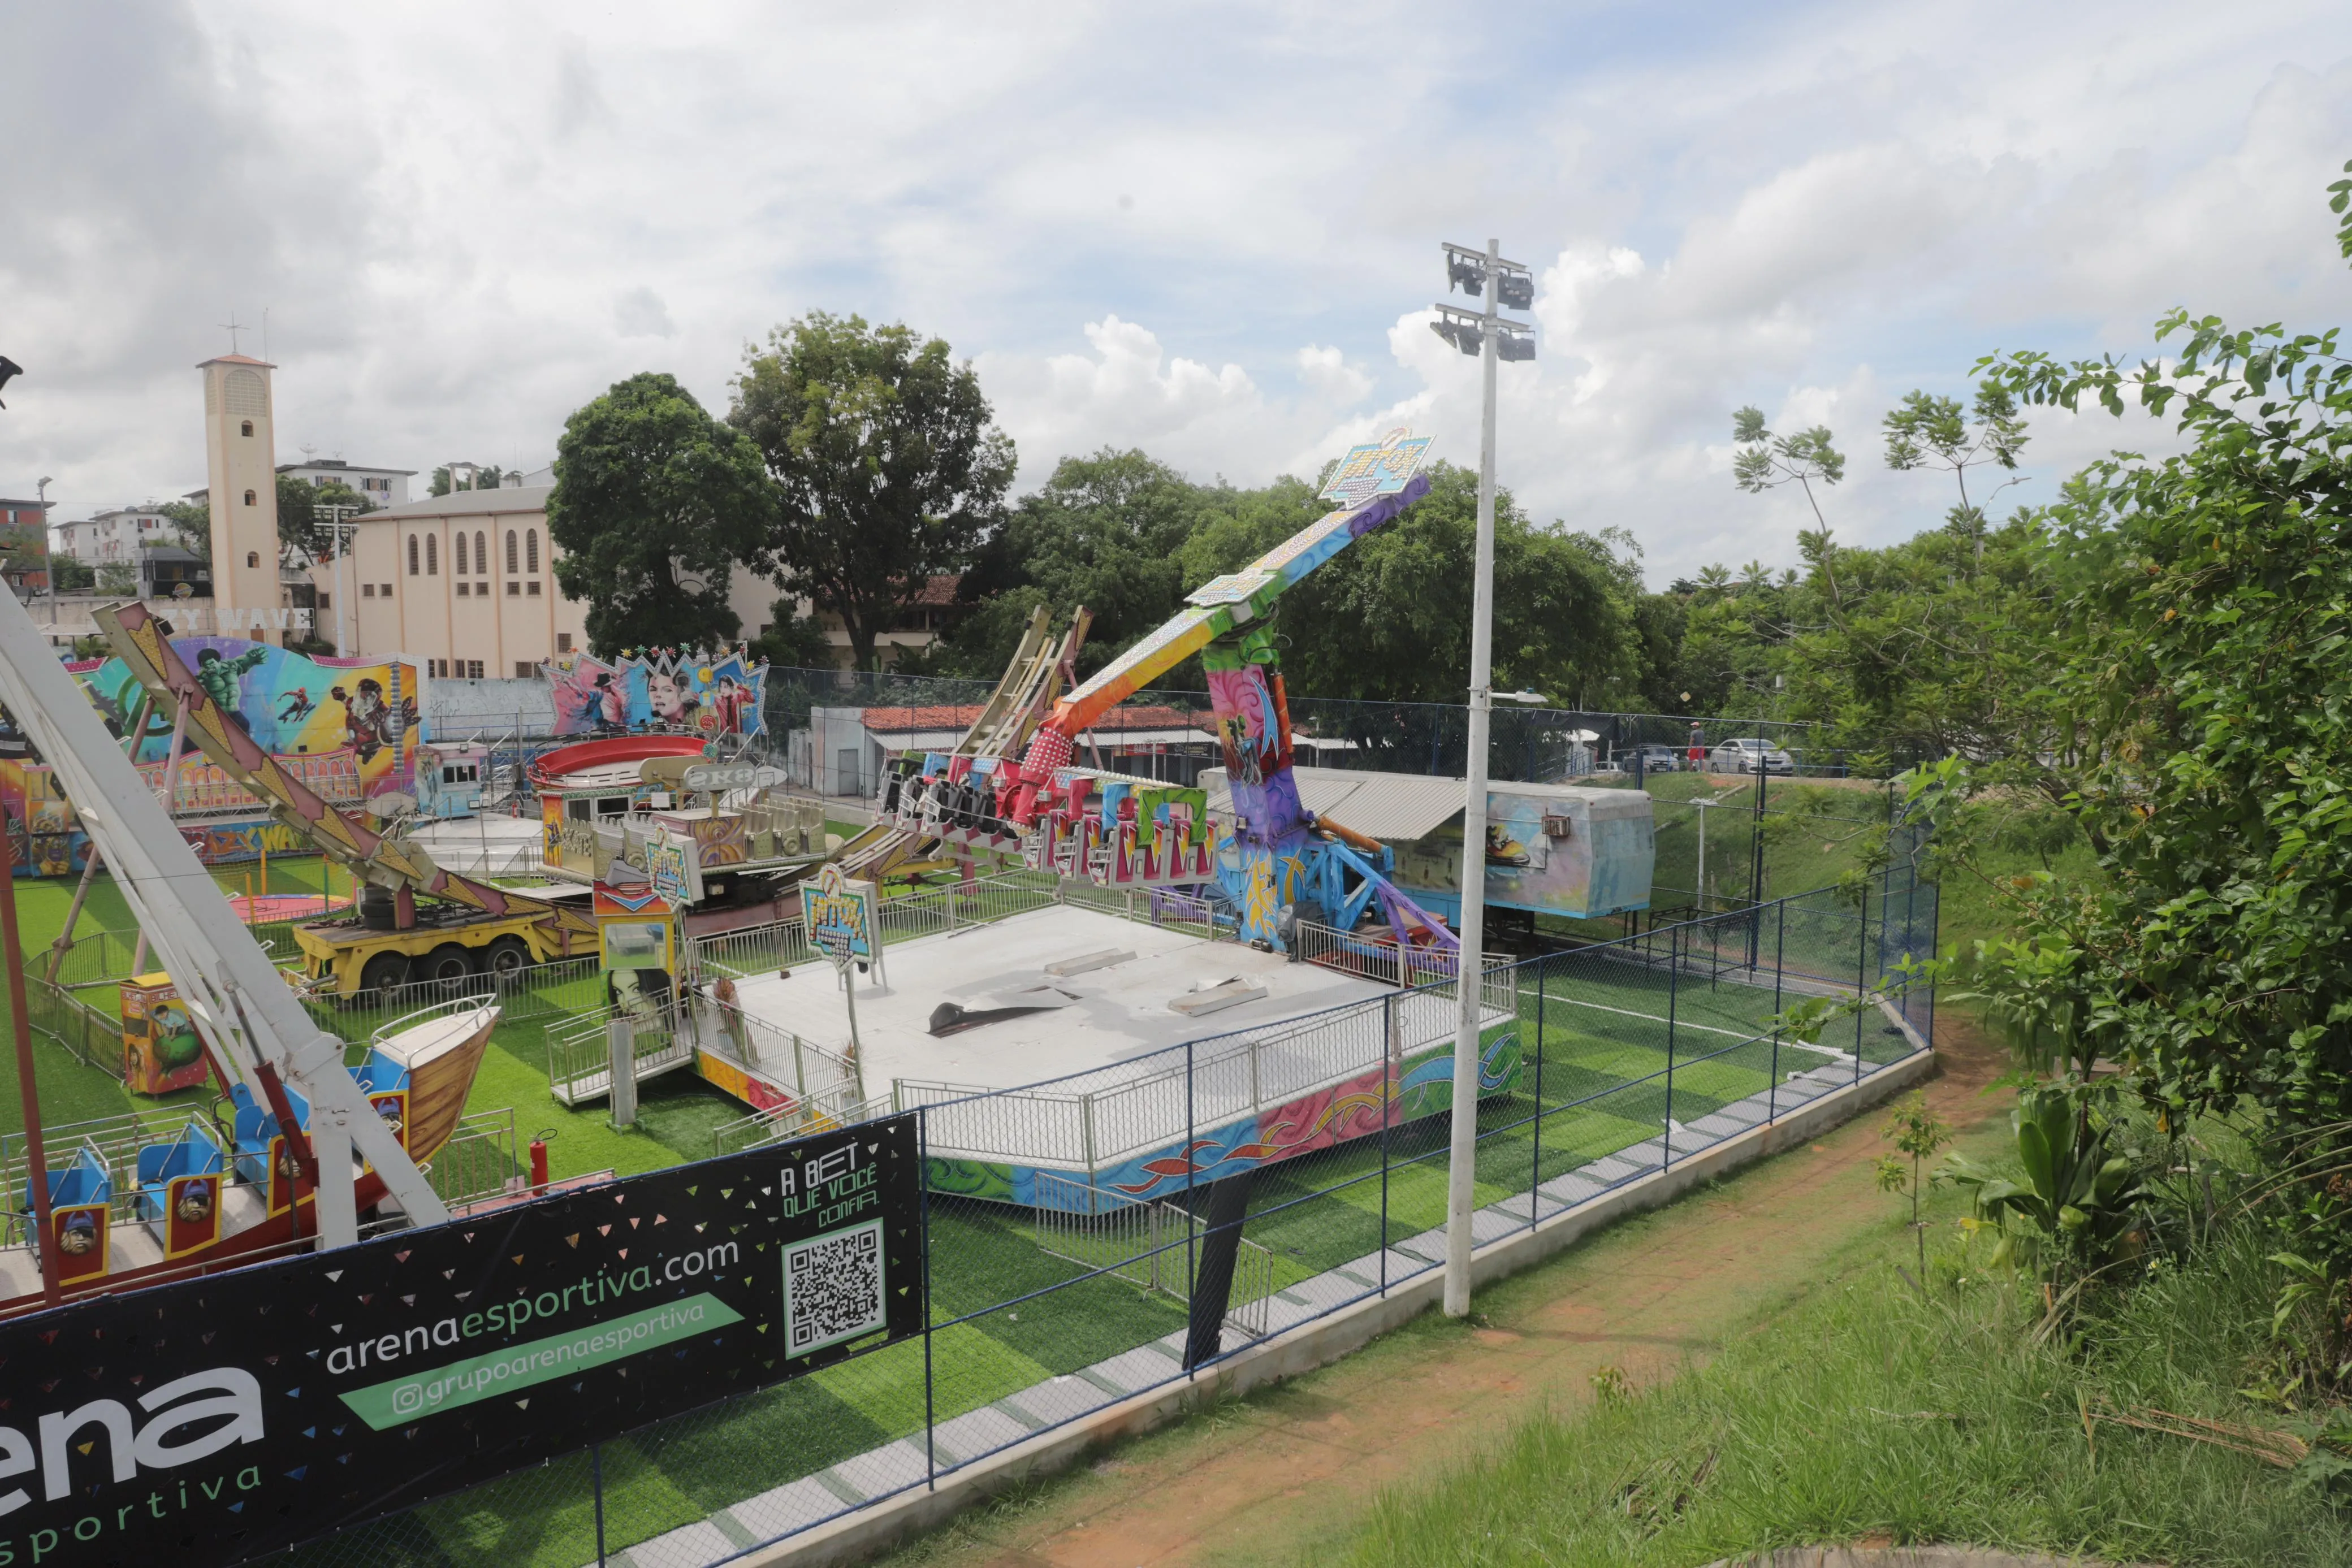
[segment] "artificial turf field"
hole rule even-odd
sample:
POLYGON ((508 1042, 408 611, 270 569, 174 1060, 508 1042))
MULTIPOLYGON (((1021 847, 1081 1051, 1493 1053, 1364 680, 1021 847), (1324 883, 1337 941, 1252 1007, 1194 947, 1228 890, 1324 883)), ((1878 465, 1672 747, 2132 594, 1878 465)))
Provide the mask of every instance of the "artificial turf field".
MULTIPOLYGON (((1518 1090, 1484 1103, 1475 1202, 1483 1206, 1658 1134, 1667 1117, 1685 1124, 1829 1057, 1758 1038, 1751 1032, 1774 1012, 1770 988, 1685 979, 1672 988, 1676 1039, 1669 1092, 1665 977, 1628 966, 1583 964, 1519 988, 1527 1065, 1518 1090)), ((932 1319, 930 1417, 940 1423, 1183 1328, 1181 1304, 1041 1250, 1025 1210, 935 1196, 929 1207, 932 1319)), ((908 1342, 604 1446, 601 1457, 607 1550, 640 1542, 902 1437, 921 1442, 927 1416, 923 1344, 908 1342)), ((1276 1290, 1375 1251, 1390 1244, 1443 1225, 1445 1208, 1446 1134, 1436 1120, 1391 1132, 1385 1158, 1376 1137, 1268 1167, 1257 1175, 1244 1235, 1273 1253, 1276 1290)), ((507 1478, 297 1554, 298 1563, 501 1568, 573 1568, 594 1558, 595 1534, 588 1460, 578 1456, 507 1478)), ((1909 1049, 1873 1013, 1860 1030, 1865 1060, 1893 1061, 1909 1049)))
MULTIPOLYGON (((1771 986, 1681 977, 1583 955, 1551 960, 1541 981, 1524 969, 1517 988, 1524 1065, 1517 1088, 1483 1103, 1475 1202, 1484 1206, 1706 1114, 1827 1057, 1768 1037, 1780 1000, 1771 986)), ((938 1197, 929 1207, 932 1318, 928 1415, 939 1423, 1181 1329, 1182 1305, 1041 1250, 1026 1210, 938 1197)), ((922 1343, 887 1347, 810 1376, 604 1446, 601 1451, 607 1548, 644 1540, 902 1437, 920 1439, 928 1412, 922 1343)), ((601 1106, 572 1112, 549 1094, 543 1024, 601 1003, 602 977, 559 965, 528 986, 515 1010, 531 1015, 497 1026, 467 1110, 513 1110, 519 1145, 544 1130, 557 1178, 610 1169, 625 1176, 709 1156, 713 1127, 741 1116, 744 1108, 688 1072, 646 1082, 637 1129, 612 1129, 601 1106)), ((1446 1138, 1442 1118, 1372 1137, 1267 1167, 1255 1178, 1245 1236, 1272 1253, 1276 1290, 1442 1225, 1445 1212, 1446 1138)), ((595 1558, 590 1462, 584 1454, 519 1473, 297 1552, 298 1563, 462 1568, 574 1568, 595 1558)), ((51 1124, 154 1104, 43 1041, 37 1073, 51 1124)), ((37 965, 65 915, 71 882, 19 883, 23 939, 37 965)), ((1908 1050, 1874 1014, 1829 1042, 1882 1062, 1908 1050)), ((78 931, 128 929, 129 909, 101 876, 78 931)), ((272 862, 269 892, 319 891, 320 860, 272 862)), ((348 1039, 362 1042, 383 1014, 356 1009, 319 1015, 348 1039)), ((225 892, 247 891, 244 867, 215 874, 225 892)), ((16 1108, 14 1077, 0 1073, 0 1105, 16 1108)), ((79 994, 110 1006, 110 989, 96 985, 79 994)))

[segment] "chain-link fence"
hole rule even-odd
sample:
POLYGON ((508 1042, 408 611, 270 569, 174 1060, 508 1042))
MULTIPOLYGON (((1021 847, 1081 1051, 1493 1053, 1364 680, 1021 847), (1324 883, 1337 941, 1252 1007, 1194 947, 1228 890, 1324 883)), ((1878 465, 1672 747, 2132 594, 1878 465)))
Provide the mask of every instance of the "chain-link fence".
MULTIPOLYGON (((1769 772, 1782 777, 1845 778, 1866 759, 1829 746, 1812 723, 1596 711, 1504 704, 1490 715, 1489 777, 1497 781, 1594 781, 1654 770, 1723 774, 1750 772, 1759 751, 1769 772)), ((868 743, 890 749, 940 749, 968 725, 994 689, 990 682, 772 666, 766 684, 767 747, 782 755, 803 786, 825 795, 864 795, 875 781, 868 743), (861 709, 859 720, 817 726, 814 719, 861 709)), ((1300 765, 1459 777, 1466 771, 1468 709, 1463 706, 1321 698, 1290 694, 1286 699, 1300 765)), ((1079 761, 1189 783, 1204 768, 1222 765, 1213 709, 1206 693, 1150 688, 1105 714, 1077 741, 1079 761)))
MULTIPOLYGON (((919 1124, 928 1178, 923 1250, 926 1333, 312 1543, 287 1559, 308 1568, 580 1568, 589 1563, 676 1568, 719 1563, 940 1476, 1131 1396, 1182 1381, 1255 1342, 1427 1275, 1444 1260, 1454 1013, 1450 983, 1166 1051, 1122 1066, 1115 1085, 1066 1082, 996 1094, 899 1085, 919 1124)), ((1916 881, 1907 842, 1868 883, 1769 901, 1496 968, 1484 991, 1474 1231, 1480 1244, 1530 1228, 1911 1059, 1932 1039, 1932 995, 1904 967, 1934 946, 1936 890, 1916 881), (1784 1023, 1792 1000, 1817 996, 1842 1003, 1807 1037, 1784 1023)))

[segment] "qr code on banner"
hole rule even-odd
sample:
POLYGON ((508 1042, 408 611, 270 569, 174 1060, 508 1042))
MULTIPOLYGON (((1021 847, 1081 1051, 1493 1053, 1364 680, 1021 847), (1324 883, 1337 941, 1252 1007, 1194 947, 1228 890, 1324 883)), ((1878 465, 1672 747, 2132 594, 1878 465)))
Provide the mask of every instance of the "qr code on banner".
POLYGON ((784 1281, 787 1333, 786 1356, 797 1356, 884 1327, 886 1316, 881 1221, 877 1221, 791 1246, 785 1251, 784 1281))

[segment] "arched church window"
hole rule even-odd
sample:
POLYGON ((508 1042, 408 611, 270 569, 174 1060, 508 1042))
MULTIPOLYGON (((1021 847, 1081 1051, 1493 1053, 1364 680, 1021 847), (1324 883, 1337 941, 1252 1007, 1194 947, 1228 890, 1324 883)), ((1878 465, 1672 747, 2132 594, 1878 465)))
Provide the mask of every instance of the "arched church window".
POLYGON ((425 549, 426 570, 428 575, 437 575, 438 568, 437 536, 427 535, 425 538, 425 549))
POLYGON ((454 534, 454 572, 459 576, 468 573, 466 534, 461 530, 454 534))
POLYGON ((241 422, 241 436, 251 437, 254 434, 253 421, 248 420, 241 422))
POLYGON ((257 569, 259 565, 259 557, 257 551, 248 551, 247 559, 248 569, 257 569))
POLYGON ((244 493, 244 504, 249 507, 257 505, 257 494, 255 490, 248 488, 244 493))
POLYGON ((490 570, 485 534, 478 530, 474 536, 474 549, 477 572, 486 574, 490 570))
POLYGON ((418 536, 412 534, 407 538, 407 570, 409 575, 417 575, 419 569, 418 559, 419 552, 418 536))
POLYGON ((510 528, 506 532, 505 546, 505 570, 509 575, 515 575, 519 570, 518 538, 517 531, 510 528))
POLYGON ((535 528, 526 531, 527 570, 532 573, 537 573, 540 569, 539 538, 535 528))

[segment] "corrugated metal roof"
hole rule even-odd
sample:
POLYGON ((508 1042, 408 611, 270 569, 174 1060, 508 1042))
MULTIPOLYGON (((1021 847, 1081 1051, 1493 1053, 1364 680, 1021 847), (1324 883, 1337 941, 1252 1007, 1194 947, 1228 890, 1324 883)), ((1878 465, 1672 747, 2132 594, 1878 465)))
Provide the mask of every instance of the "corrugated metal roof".
MULTIPOLYGON (((1384 841, 1399 842, 1420 839, 1463 812, 1465 781, 1444 777, 1300 767, 1293 768, 1302 803, 1319 817, 1327 815, 1347 828, 1384 841)), ((1210 810, 1231 817, 1232 808, 1223 768, 1204 770, 1201 782, 1208 791, 1210 810)))
MULTIPOLYGON (((1466 781, 1457 778, 1322 768, 1293 767, 1301 800, 1307 810, 1356 831, 1395 844, 1419 839, 1459 816, 1463 810, 1466 781)), ((1490 783, 1490 797, 1496 794, 1586 802, 1585 810, 1602 813, 1647 815, 1651 809, 1648 795, 1629 789, 1496 780, 1490 783)), ((1208 793, 1209 809, 1231 820, 1233 812, 1223 768, 1203 770, 1200 781, 1208 793)))

